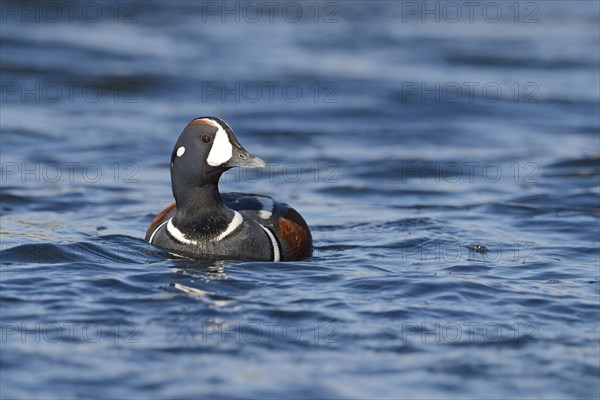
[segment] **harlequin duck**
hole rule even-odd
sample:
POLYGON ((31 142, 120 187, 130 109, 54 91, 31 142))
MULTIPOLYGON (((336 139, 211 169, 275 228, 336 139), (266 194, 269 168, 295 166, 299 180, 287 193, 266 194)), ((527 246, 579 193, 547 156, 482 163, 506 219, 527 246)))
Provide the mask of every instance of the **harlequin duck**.
POLYGON ((276 261, 298 260, 312 256, 312 237, 308 226, 300 214, 287 204, 276 201, 268 196, 240 193, 219 193, 218 182, 223 172, 233 167, 265 167, 264 161, 245 150, 239 143, 230 127, 223 120, 213 117, 203 117, 192 120, 184 129, 179 137, 172 153, 170 166, 172 186, 175 202, 160 213, 151 223, 146 233, 146 240, 152 244, 165 249, 175 255, 194 258, 276 261))

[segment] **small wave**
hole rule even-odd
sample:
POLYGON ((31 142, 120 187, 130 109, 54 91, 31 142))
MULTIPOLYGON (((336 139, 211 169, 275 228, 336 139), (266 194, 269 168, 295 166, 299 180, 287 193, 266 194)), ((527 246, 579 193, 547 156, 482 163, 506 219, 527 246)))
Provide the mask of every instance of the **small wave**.
POLYGON ((145 241, 122 235, 110 235, 99 237, 86 242, 68 243, 51 243, 43 242, 22 244, 0 251, 0 259, 3 265, 20 264, 46 264, 87 262, 102 264, 111 263, 143 263, 162 259, 162 255, 166 254, 149 245, 145 241))

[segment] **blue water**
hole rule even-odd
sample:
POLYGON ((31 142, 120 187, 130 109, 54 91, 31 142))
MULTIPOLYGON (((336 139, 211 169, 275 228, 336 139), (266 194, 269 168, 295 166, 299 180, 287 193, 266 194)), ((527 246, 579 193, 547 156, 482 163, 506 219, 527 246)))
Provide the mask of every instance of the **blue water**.
POLYGON ((470 13, 461 2, 283 2, 270 14, 266 3, 158 2, 76 3, 74 10, 55 2, 2 2, 0 12, 1 134, 0 398, 5 399, 136 398, 598 398, 600 387, 599 225, 600 211, 600 6, 592 1, 483 2, 470 13), (267 170, 232 170, 223 179, 222 190, 269 194, 296 207, 311 226, 315 243, 314 257, 301 262, 267 263, 229 261, 213 263, 176 259, 142 241, 150 220, 172 201, 168 163, 173 145, 187 121, 206 114, 226 119, 246 149, 271 163, 267 170))

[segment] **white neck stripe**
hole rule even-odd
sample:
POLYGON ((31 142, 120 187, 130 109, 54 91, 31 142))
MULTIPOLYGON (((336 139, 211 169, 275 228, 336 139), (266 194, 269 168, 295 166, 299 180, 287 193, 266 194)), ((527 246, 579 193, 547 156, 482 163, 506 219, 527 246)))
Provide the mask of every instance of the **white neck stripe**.
POLYGON ((280 251, 279 246, 276 239, 270 229, 267 228, 262 225, 258 225, 266 232, 269 237, 270 238, 273 250, 273 261, 280 261, 280 251))

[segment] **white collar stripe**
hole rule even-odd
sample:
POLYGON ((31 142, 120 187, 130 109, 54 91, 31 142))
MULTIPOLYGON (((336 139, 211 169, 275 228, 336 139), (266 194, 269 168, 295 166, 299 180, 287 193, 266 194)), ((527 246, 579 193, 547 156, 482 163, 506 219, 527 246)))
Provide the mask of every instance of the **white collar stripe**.
POLYGON ((235 214, 226 230, 221 233, 216 239, 216 241, 220 241, 222 240, 229 235, 242 224, 243 220, 241 214, 236 211, 234 211, 235 214))
POLYGON ((172 222, 172 218, 168 220, 167 226, 167 230, 168 232, 173 238, 181 243, 188 244, 196 245, 199 243, 195 240, 187 239, 185 236, 180 230, 176 228, 172 222))
MULTIPOLYGON (((187 238, 172 222, 172 218, 160 225, 159 228, 166 223, 168 233, 178 242, 186 244, 197 245, 198 241, 187 238)), ((242 215, 235 211, 234 216, 226 229, 217 237, 212 240, 220 241, 227 237, 241 225, 243 221, 242 215)), ((150 242, 154 235, 158 230, 158 228, 153 234, 150 239, 150 242)))
POLYGON ((271 231, 271 230, 259 224, 260 227, 266 232, 269 237, 270 238, 273 250, 273 261, 280 261, 280 251, 279 246, 275 237, 271 231))

